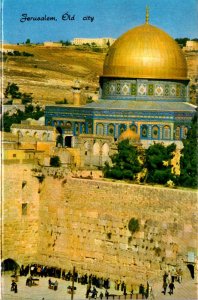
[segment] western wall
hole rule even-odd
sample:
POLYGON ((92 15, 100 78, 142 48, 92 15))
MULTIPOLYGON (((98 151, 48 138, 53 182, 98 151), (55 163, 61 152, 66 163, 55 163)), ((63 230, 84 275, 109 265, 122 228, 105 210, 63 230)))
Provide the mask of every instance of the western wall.
POLYGON ((32 171, 35 166, 28 164, 5 164, 4 171, 3 232, 3 259, 11 258, 19 264, 35 263, 59 267, 66 270, 71 270, 74 265, 80 274, 88 273, 106 277, 113 279, 124 279, 128 284, 144 282, 148 279, 155 278, 170 266, 180 267, 187 275, 188 252, 196 253, 197 245, 197 191, 174 189, 142 185, 129 184, 116 181, 91 180, 80 178, 73 178, 65 175, 61 177, 38 174, 32 171), (129 220, 134 217, 139 220, 140 230, 132 235, 128 228, 129 220))

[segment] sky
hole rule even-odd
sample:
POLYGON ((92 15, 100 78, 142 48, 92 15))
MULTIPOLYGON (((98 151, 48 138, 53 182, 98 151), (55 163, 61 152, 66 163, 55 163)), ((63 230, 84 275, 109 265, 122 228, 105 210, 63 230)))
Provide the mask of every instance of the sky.
POLYGON ((175 38, 183 37, 198 38, 198 0, 17 0, 2 0, 2 10, 3 16, 2 20, 3 26, 3 31, 2 41, 10 43, 20 43, 24 42, 29 38, 33 44, 48 41, 71 40, 76 37, 84 38, 111 37, 116 38, 125 32, 134 27, 145 23, 145 9, 148 4, 150 11, 150 19, 149 23, 162 29, 175 38), (26 20, 32 17, 51 17, 52 19, 48 21, 40 21, 26 20))

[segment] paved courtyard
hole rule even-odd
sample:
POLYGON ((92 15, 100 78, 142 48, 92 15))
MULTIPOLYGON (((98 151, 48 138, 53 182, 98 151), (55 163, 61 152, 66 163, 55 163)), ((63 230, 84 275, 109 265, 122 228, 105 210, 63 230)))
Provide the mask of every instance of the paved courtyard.
MULTIPOLYGON (((56 291, 48 289, 48 278, 40 278, 37 286, 30 287, 26 286, 26 277, 19 277, 19 281, 17 282, 18 288, 18 293, 11 292, 10 289, 11 283, 11 279, 10 275, 3 275, 1 283, 1 300, 11 300, 15 299, 22 300, 42 300, 44 297, 44 300, 67 300, 71 299, 71 295, 67 291, 67 287, 72 283, 58 278, 58 290, 56 291)), ((198 285, 195 280, 189 279, 179 284, 176 281, 175 286, 174 294, 172 295, 166 294, 165 296, 162 292, 162 283, 153 283, 154 298, 152 299, 159 300, 171 300, 198 300, 198 292, 197 294, 198 285)), ((77 289, 73 299, 76 300, 84 300, 86 291, 86 285, 75 283, 77 289)), ((118 294, 118 292, 111 288, 110 293, 118 294)), ((105 289, 96 289, 99 291, 98 296, 101 290, 105 294, 105 289)), ((136 299, 135 295, 133 295, 133 299, 136 299)), ((123 295, 120 299, 124 299, 125 299, 123 295)), ((128 295, 126 299, 131 299, 128 295)), ((119 299, 118 297, 113 298, 115 299, 119 299)), ((54 282, 55 280, 53 277, 52 279, 54 282)), ((120 295, 123 294, 119 291, 120 295)), ((108 299, 112 299, 112 297, 108 299)))

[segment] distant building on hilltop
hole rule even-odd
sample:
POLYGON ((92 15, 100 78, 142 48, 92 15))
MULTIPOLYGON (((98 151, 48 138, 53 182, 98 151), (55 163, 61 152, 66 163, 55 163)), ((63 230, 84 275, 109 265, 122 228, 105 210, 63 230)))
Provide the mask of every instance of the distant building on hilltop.
POLYGON ((93 43, 100 47, 107 47, 108 45, 110 46, 114 43, 116 39, 112 38, 75 38, 72 40, 72 44, 75 45, 91 44, 93 43))
POLYGON ((46 41, 45 43, 44 41, 44 46, 47 47, 62 47, 62 43, 58 42, 50 42, 46 41))
POLYGON ((183 49, 185 51, 198 51, 198 41, 188 41, 187 40, 186 45, 183 49))

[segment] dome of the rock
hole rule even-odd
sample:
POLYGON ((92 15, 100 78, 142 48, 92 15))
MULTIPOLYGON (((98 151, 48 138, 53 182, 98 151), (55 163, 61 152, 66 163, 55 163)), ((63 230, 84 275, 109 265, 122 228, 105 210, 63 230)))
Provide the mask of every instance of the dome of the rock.
POLYGON ((162 30, 152 25, 145 23, 146 24, 133 28, 124 34, 114 42, 106 56, 103 69, 103 77, 116 77, 131 78, 160 79, 187 80, 187 66, 184 54, 175 40, 162 30))

